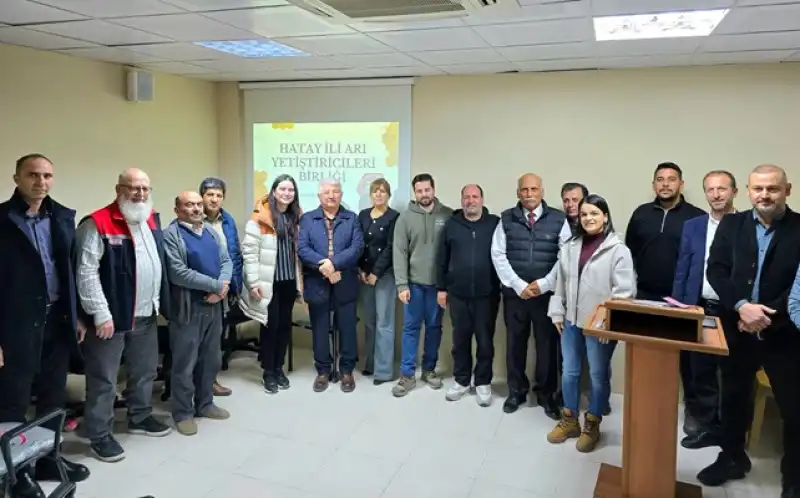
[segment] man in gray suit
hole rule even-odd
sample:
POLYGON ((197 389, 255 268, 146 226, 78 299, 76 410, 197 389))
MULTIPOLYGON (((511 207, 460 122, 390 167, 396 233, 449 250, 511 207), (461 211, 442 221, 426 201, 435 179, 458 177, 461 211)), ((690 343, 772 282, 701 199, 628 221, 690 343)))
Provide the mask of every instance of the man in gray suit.
POLYGON ((232 262, 216 231, 204 225, 203 198, 197 192, 184 192, 174 200, 176 217, 164 231, 164 239, 168 274, 171 285, 171 305, 175 308, 170 324, 170 346, 173 356, 171 376, 172 398, 172 415, 179 433, 194 436, 197 432, 195 416, 219 420, 230 418, 228 412, 214 404, 213 385, 221 364, 220 342, 222 333, 223 302, 227 297, 232 276, 232 262))

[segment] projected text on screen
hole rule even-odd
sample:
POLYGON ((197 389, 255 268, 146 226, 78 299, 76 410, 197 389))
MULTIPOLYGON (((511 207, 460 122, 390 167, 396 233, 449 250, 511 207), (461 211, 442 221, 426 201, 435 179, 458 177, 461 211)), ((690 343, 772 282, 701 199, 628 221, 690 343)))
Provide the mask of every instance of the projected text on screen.
POLYGON ((257 123, 253 125, 254 196, 257 200, 268 193, 276 177, 282 174, 290 174, 296 180, 301 208, 305 211, 316 208, 319 203, 317 196, 318 186, 321 180, 330 178, 338 180, 342 185, 343 199, 342 203, 346 208, 356 211, 370 206, 369 184, 377 178, 384 178, 395 188, 398 182, 399 122, 347 122, 343 123, 257 123))

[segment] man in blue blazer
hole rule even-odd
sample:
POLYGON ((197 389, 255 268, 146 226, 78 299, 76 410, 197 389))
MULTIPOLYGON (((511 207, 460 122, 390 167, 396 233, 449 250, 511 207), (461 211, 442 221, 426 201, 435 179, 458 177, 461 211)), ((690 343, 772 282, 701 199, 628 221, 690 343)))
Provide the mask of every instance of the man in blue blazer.
POLYGON ((357 302, 360 285, 358 264, 364 245, 363 236, 355 213, 341 206, 342 195, 341 184, 336 180, 322 180, 319 190, 320 207, 304 214, 299 221, 298 256, 303 266, 304 298, 309 307, 315 365, 318 374, 313 384, 314 392, 321 392, 327 390, 333 361, 331 357, 329 342, 330 312, 334 312, 339 338, 339 369, 342 375, 341 389, 345 392, 352 392, 355 388, 353 373, 357 360, 358 348, 356 331, 357 313, 357 302))
MULTIPOLYGON (((719 297, 705 277, 709 250, 720 221, 724 215, 733 212, 733 201, 737 192, 735 177, 727 171, 715 170, 706 174, 703 180, 704 192, 710 207, 710 213, 686 221, 683 226, 679 255, 673 285, 672 297, 685 304, 702 306, 708 316, 719 316, 721 311, 719 297)), ((716 445, 719 426, 719 404, 720 388, 717 375, 718 361, 714 355, 683 351, 681 355, 680 368, 683 386, 686 419, 683 430, 688 434, 680 443, 687 449, 697 449, 716 445)))

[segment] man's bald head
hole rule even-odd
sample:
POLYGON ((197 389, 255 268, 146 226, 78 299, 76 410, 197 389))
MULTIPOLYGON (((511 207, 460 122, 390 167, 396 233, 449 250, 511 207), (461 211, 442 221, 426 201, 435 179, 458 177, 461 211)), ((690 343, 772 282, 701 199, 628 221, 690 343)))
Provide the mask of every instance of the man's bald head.
POLYGON ((778 166, 770 164, 766 164, 755 167, 749 175, 747 189, 749 198, 755 210, 764 223, 769 224, 775 217, 779 217, 786 210, 786 198, 791 194, 791 187, 784 169, 778 166))
POLYGON ((116 190, 118 200, 123 200, 132 203, 144 203, 149 202, 151 188, 149 176, 143 171, 137 168, 128 168, 119 174, 116 190))
POLYGON ((544 195, 544 191, 541 177, 533 173, 526 173, 521 176, 518 181, 518 187, 517 192, 518 198, 524 208, 529 211, 535 210, 541 203, 544 195))
POLYGON ((481 217, 484 203, 482 187, 476 184, 468 184, 463 187, 461 191, 461 205, 466 218, 472 220, 478 219, 481 217))
POLYGON ((119 174, 118 179, 118 184, 123 184, 133 182, 139 180, 145 180, 149 186, 150 181, 149 176, 142 170, 138 168, 128 168, 119 174))
POLYGON ((518 189, 522 187, 525 184, 534 184, 534 183, 540 187, 542 186, 542 180, 540 176, 536 174, 532 173, 526 173, 519 177, 518 182, 518 189))
POLYGON ((193 191, 184 191, 175 198, 175 213, 179 220, 194 225, 198 225, 202 224, 204 216, 203 200, 201 195, 197 192, 193 191))
POLYGON ((752 170, 751 175, 755 174, 760 175, 778 175, 779 181, 784 184, 788 184, 788 177, 784 169, 776 165, 770 164, 764 164, 758 166, 752 170))
POLYGON ((185 191, 181 193, 176 197, 176 206, 188 202, 197 202, 198 200, 202 201, 202 197, 198 192, 192 191, 185 191))

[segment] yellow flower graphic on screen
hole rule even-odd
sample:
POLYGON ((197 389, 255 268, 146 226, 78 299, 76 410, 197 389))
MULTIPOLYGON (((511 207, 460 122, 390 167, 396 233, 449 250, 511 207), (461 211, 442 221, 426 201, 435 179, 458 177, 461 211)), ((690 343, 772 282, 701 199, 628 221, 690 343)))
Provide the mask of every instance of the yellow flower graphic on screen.
POLYGON ((266 186, 268 178, 268 173, 263 171, 254 171, 254 200, 258 200, 262 198, 267 195, 269 191, 267 186, 266 186))
POLYGON ((393 167, 397 165, 399 161, 398 154, 399 142, 399 123, 393 122, 388 124, 383 134, 382 140, 387 152, 386 161, 386 165, 389 167, 393 167))
POLYGON ((294 127, 294 123, 272 123, 272 128, 275 129, 282 129, 286 130, 293 129, 294 127))

